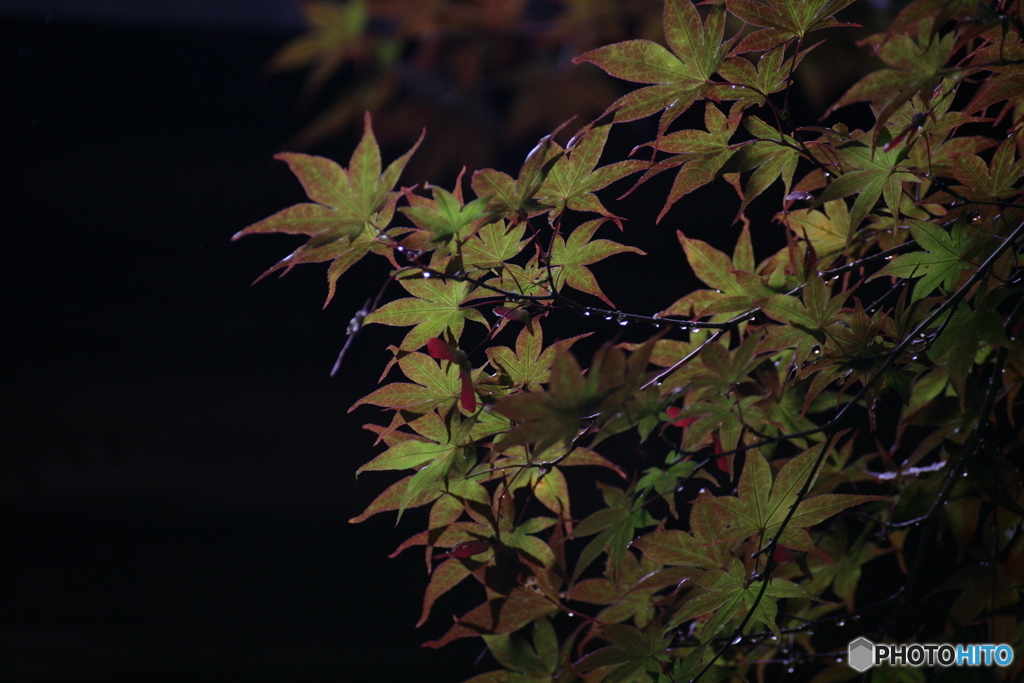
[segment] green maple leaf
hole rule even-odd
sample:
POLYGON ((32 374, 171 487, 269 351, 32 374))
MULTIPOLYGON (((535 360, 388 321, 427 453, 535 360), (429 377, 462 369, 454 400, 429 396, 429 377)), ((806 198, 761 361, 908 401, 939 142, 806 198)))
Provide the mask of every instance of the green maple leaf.
MULTIPOLYGON (((719 533, 715 540, 720 543, 736 542, 757 535, 764 546, 778 534, 781 524, 797 501, 797 495, 806 482, 815 461, 827 444, 817 444, 787 462, 773 479, 770 466, 758 449, 748 451, 744 468, 739 480, 738 496, 708 498, 697 505, 713 505, 718 513, 719 533)), ((791 549, 810 553, 826 559, 805 529, 819 523, 850 507, 867 502, 889 499, 881 496, 839 494, 821 494, 808 497, 801 501, 778 539, 778 544, 791 549)))
POLYGON ((950 315, 942 332, 927 351, 928 356, 940 366, 946 369, 951 381, 962 401, 965 396, 966 379, 972 369, 981 344, 982 316, 972 311, 968 305, 962 302, 950 315))
POLYGON ((820 343, 824 343, 830 330, 837 326, 837 314, 850 293, 842 291, 830 298, 829 288, 820 276, 816 273, 810 276, 803 290, 801 299, 790 295, 774 295, 758 301, 762 311, 776 321, 788 324, 811 336, 820 343))
POLYGON ((692 292, 684 296, 658 315, 664 316, 685 315, 701 316, 706 314, 748 310, 753 308, 753 301, 757 298, 774 294, 774 290, 767 290, 763 280, 759 283, 744 276, 749 275, 756 278, 750 271, 754 270, 754 256, 749 229, 745 226, 739 235, 732 258, 703 241, 688 237, 681 231, 677 231, 677 237, 682 247, 688 263, 696 276, 712 289, 692 292))
POLYGON ((839 199, 824 204, 824 212, 814 209, 800 209, 779 213, 777 217, 794 235, 810 243, 818 256, 824 258, 835 255, 845 249, 850 233, 849 209, 845 201, 839 199))
POLYGON ((616 121, 631 121, 662 111, 658 135, 663 134, 671 123, 697 100, 706 96, 713 89, 709 82, 724 58, 728 45, 723 43, 725 13, 722 4, 713 5, 706 21, 702 22, 696 8, 690 0, 666 0, 662 25, 669 49, 649 40, 631 40, 601 47, 574 58, 574 63, 591 62, 616 78, 649 85, 623 96, 609 107, 616 121))
POLYGON ((649 533, 634 541, 633 546, 642 551, 644 555, 662 564, 675 566, 714 567, 712 554, 696 539, 690 534, 679 530, 669 529, 660 529, 649 533))
POLYGON ((597 297, 613 308, 614 305, 601 290, 592 272, 586 267, 612 255, 627 252, 646 255, 643 251, 635 247, 623 245, 606 239, 591 240, 593 235, 606 219, 602 218, 589 221, 577 227, 566 240, 559 235, 555 236, 552 245, 550 262, 556 291, 565 285, 597 297))
POLYGON ((582 551, 573 573, 573 583, 588 566, 604 552, 608 552, 609 564, 613 577, 617 577, 623 565, 623 561, 637 529, 652 526, 657 523, 645 508, 641 497, 635 497, 620 489, 597 482, 607 507, 593 513, 578 524, 572 535, 578 538, 596 534, 595 538, 582 551))
MULTIPOLYGON (((897 148, 887 151, 882 147, 876 148, 868 146, 855 137, 835 145, 835 151, 840 160, 842 173, 828 185, 811 207, 854 194, 858 194, 850 213, 850 231, 856 230, 881 197, 895 219, 899 219, 899 209, 903 192, 903 182, 921 182, 921 178, 911 172, 905 162, 906 150, 897 148)), ((887 143, 889 135, 886 130, 884 136, 887 143)))
POLYGON ((646 554, 639 561, 633 553, 626 552, 623 557, 623 562, 615 581, 607 577, 588 578, 573 585, 567 596, 572 600, 607 606, 595 617, 602 623, 620 623, 632 618, 639 628, 645 628, 655 616, 653 597, 656 592, 668 586, 678 585, 682 573, 678 570, 661 571, 661 566, 646 554))
POLYGON ((736 46, 735 53, 766 51, 794 39, 801 39, 810 32, 826 28, 858 25, 838 21, 832 16, 855 0, 768 0, 764 3, 757 0, 727 0, 727 7, 730 13, 748 24, 761 27, 747 36, 736 46))
POLYGON ((431 337, 439 337, 447 330, 456 342, 460 337, 466 320, 472 320, 487 326, 487 322, 476 308, 462 308, 472 289, 471 283, 450 280, 444 281, 438 278, 408 278, 400 281, 404 288, 413 296, 392 301, 368 315, 364 320, 364 324, 376 323, 393 326, 413 326, 401 344, 401 349, 410 351, 422 347, 431 337))
POLYGON ((385 385, 359 400, 348 410, 350 412, 362 404, 374 405, 408 413, 423 414, 438 408, 446 413, 457 404, 461 390, 461 383, 457 364, 448 363, 446 369, 436 361, 423 353, 409 353, 401 358, 398 362, 400 369, 411 382, 398 382, 385 385))
POLYGON ((705 105, 705 131, 686 129, 660 137, 652 144, 656 149, 677 155, 655 163, 637 183, 637 187, 660 172, 673 168, 679 168, 665 203, 656 220, 660 221, 672 206, 681 198, 715 179, 721 173, 724 166, 736 152, 729 142, 739 124, 739 117, 729 119, 715 106, 708 101, 705 105))
POLYGON ((977 267, 972 261, 981 240, 977 236, 969 233, 966 221, 958 220, 948 232, 940 226, 924 221, 909 219, 911 234, 923 250, 900 255, 868 279, 886 276, 905 278, 921 278, 915 285, 911 301, 922 299, 939 287, 949 293, 964 270, 977 267))
POLYGON ((714 395, 710 398, 690 404, 676 415, 675 419, 697 418, 686 429, 682 445, 685 450, 695 450, 715 431, 719 433, 722 447, 727 450, 733 450, 738 446, 741 433, 750 425, 762 425, 766 417, 758 404, 760 397, 754 396, 742 397, 714 395))
POLYGON ((1014 186, 1019 184, 1024 167, 1024 159, 1015 160, 1016 140, 1014 136, 1009 136, 999 146, 994 154, 990 165, 986 165, 982 159, 974 154, 953 154, 952 169, 953 176, 963 185, 955 188, 970 200, 981 201, 1006 200, 1016 195, 1021 194, 1022 190, 1014 186))
POLYGON ((784 598, 815 599, 808 592, 790 581, 778 578, 770 578, 764 594, 758 603, 757 598, 761 591, 761 583, 747 579, 743 565, 737 558, 731 558, 729 571, 711 570, 691 577, 690 581, 702 590, 699 594, 687 602, 679 612, 670 621, 668 627, 673 628, 689 620, 709 613, 713 615, 703 626, 700 637, 702 643, 708 643, 718 636, 741 608, 746 611, 754 610, 748 623, 752 627, 762 623, 781 639, 781 634, 777 624, 778 607, 777 600, 784 598))
POLYGON ((785 194, 789 194, 793 176, 800 156, 797 150, 797 143, 792 137, 784 135, 755 116, 744 119, 745 128, 758 139, 740 146, 729 167, 737 172, 754 169, 741 195, 742 201, 739 213, 742 214, 748 204, 770 186, 776 180, 782 178, 785 194))
POLYGON ((363 135, 352 156, 347 170, 327 158, 293 153, 280 153, 274 158, 284 160, 299 179, 312 203, 297 204, 252 225, 235 234, 233 240, 247 234, 276 232, 309 235, 308 241, 261 275, 259 280, 280 269, 287 271, 299 263, 332 261, 327 274, 329 288, 326 305, 334 295, 337 279, 351 266, 372 250, 385 253, 389 250, 377 240, 391 219, 398 193, 391 192, 410 157, 420 144, 422 136, 407 153, 390 164, 382 173, 380 152, 372 130, 370 115, 367 111, 363 135))
POLYGON ((509 226, 503 221, 498 221, 484 226, 465 241, 462 247, 463 262, 467 267, 488 268, 503 268, 504 264, 520 253, 528 241, 522 239, 526 229, 525 223, 509 226))
POLYGON ((529 152, 516 180, 504 173, 489 168, 476 171, 472 176, 471 185, 477 196, 489 198, 487 205, 488 214, 493 217, 511 217, 514 223, 518 223, 523 218, 540 214, 551 207, 537 201, 535 198, 548 174, 564 153, 552 139, 563 127, 560 127, 545 137, 529 152))
POLYGON ((921 31, 915 39, 907 35, 876 36, 872 38, 876 53, 890 68, 873 71, 853 86, 827 111, 826 115, 838 108, 855 102, 870 101, 879 104, 872 143, 876 144, 890 117, 915 95, 920 95, 926 106, 930 102, 932 93, 947 74, 944 67, 956 46, 956 32, 950 32, 941 37, 921 31))
POLYGON ((539 683, 554 681, 562 660, 559 654, 559 645, 557 635, 549 619, 544 616, 532 622, 532 639, 527 639, 523 633, 484 635, 483 638, 494 657, 506 670, 474 677, 465 683, 488 683, 506 680, 539 683), (524 674, 522 678, 508 677, 508 671, 524 674))
MULTIPOLYGON (((451 441, 452 433, 445 425, 441 417, 436 412, 429 412, 419 419, 421 431, 428 429, 437 440, 433 441, 427 438, 410 437, 400 440, 387 450, 356 470, 357 475, 365 471, 376 471, 418 469, 431 462, 450 456, 453 450, 463 447, 467 444, 451 441), (433 423, 428 426, 422 425, 423 422, 433 423)), ((373 403, 364 399, 360 402, 373 403)))
POLYGON ((794 59, 798 63, 808 50, 804 50, 795 57, 785 58, 785 46, 781 45, 764 53, 755 63, 742 56, 731 57, 723 62, 717 73, 729 83, 715 86, 714 93, 718 100, 737 101, 741 106, 762 105, 767 101, 767 95, 783 90, 789 82, 790 75, 795 67, 793 63, 794 59))
POLYGON ((573 343, 593 333, 581 335, 554 343, 542 351, 542 342, 543 334, 539 321, 533 321, 531 325, 522 327, 516 341, 515 350, 502 346, 491 347, 486 350, 487 355, 493 365, 509 376, 513 386, 530 391, 541 390, 540 384, 548 382, 552 366, 558 349, 567 350, 573 343))
POLYGON ((573 665, 584 672, 610 665, 617 665, 601 679, 604 683, 624 683, 641 679, 637 677, 644 672, 660 672, 665 664, 669 662, 668 648, 674 637, 673 632, 666 635, 665 631, 658 622, 654 620, 643 632, 632 626, 621 624, 610 624, 601 626, 602 636, 612 645, 592 652, 573 665))
POLYGON ((431 242, 448 244, 452 239, 463 240, 467 235, 463 233, 467 227, 475 224, 483 215, 489 200, 485 197, 476 199, 467 204, 463 204, 461 190, 453 194, 442 188, 432 186, 433 201, 407 192, 411 206, 398 209, 412 220, 415 225, 431 234, 431 242))
POLYGON ((612 390, 598 385, 598 373, 592 373, 585 379, 579 365, 570 352, 559 348, 552 363, 548 390, 530 393, 522 392, 503 398, 493 407, 493 411, 519 423, 495 445, 497 450, 503 451, 514 446, 535 443, 535 451, 540 453, 560 443, 568 446, 576 436, 583 418, 595 412, 612 390))
POLYGON ((615 181, 647 167, 649 162, 638 160, 622 160, 595 170, 605 145, 611 125, 610 123, 585 130, 571 141, 565 154, 555 162, 540 188, 537 200, 552 207, 550 214, 552 218, 557 218, 567 209, 584 212, 593 212, 614 220, 621 226, 621 218, 615 216, 606 209, 594 193, 615 181))

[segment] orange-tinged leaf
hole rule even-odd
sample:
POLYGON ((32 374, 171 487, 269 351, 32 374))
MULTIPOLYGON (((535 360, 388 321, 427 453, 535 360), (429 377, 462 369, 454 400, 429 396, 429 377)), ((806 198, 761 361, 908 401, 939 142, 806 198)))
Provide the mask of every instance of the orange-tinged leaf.
POLYGON ((299 263, 334 261, 328 272, 329 290, 326 305, 333 296, 337 279, 347 269, 377 245, 376 237, 386 229, 394 210, 394 202, 397 196, 392 190, 409 158, 419 145, 422 138, 404 155, 390 164, 382 175, 380 152, 372 130, 370 115, 366 112, 364 133, 351 158, 348 170, 327 158, 293 153, 279 153, 275 158, 284 160, 302 184, 308 196, 316 204, 300 204, 254 224, 235 234, 233 239, 252 233, 282 232, 310 235, 308 241, 267 271, 261 277, 281 269, 286 272, 299 263))
POLYGON ((432 575, 424 595, 421 615, 416 624, 417 628, 423 625, 429 617, 433 605, 439 597, 449 591, 470 575, 471 571, 467 564, 454 557, 438 565, 432 575))
POLYGON ((423 643, 423 647, 440 648, 456 639, 486 634, 494 634, 511 633, 518 630, 535 619, 556 612, 559 608, 546 598, 531 590, 516 585, 507 597, 497 597, 475 608, 458 619, 455 625, 441 638, 423 643))
POLYGON ((432 502, 442 495, 440 491, 425 490, 418 493, 410 500, 405 500, 408 486, 415 475, 411 475, 390 486, 383 492, 359 515, 350 519, 349 523, 359 523, 378 513, 388 511, 413 508, 432 502))
POLYGON ((638 548, 648 557, 665 565, 706 567, 715 566, 713 562, 709 565, 709 555, 706 549, 691 535, 682 531, 676 530, 661 529, 645 535, 633 542, 633 546, 638 548))

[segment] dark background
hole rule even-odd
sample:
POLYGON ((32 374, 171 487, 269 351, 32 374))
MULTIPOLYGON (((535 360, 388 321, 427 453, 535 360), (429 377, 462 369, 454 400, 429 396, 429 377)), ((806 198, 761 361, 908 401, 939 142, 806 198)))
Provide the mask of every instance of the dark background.
MULTIPOLYGON (((342 279, 334 302, 324 311, 325 267, 307 266, 250 287, 260 273, 302 242, 282 235, 229 239, 246 226, 305 198, 296 179, 273 157, 307 120, 296 109, 303 76, 261 76, 269 56, 303 27, 296 6, 288 1, 0 0, 4 254, 2 302, 6 333, 2 382, 4 419, 0 479, 4 573, 0 619, 0 681, 245 680, 459 681, 495 667, 479 641, 458 641, 438 652, 418 645, 439 635, 481 596, 444 597, 423 629, 413 629, 427 579, 420 551, 385 557, 425 521, 412 510, 396 530, 393 514, 348 524, 394 477, 369 473, 356 484, 353 471, 380 451, 360 424, 383 419, 368 408, 347 416, 350 405, 373 389, 400 331, 372 326, 358 339, 340 378, 328 378, 351 314, 376 292, 387 268, 361 263, 342 279)), ((696 282, 689 280, 673 230, 684 216, 688 234, 725 246, 736 239, 730 225, 737 204, 731 190, 705 188, 675 208, 657 231, 648 224, 657 205, 611 206, 634 220, 623 239, 652 253, 639 272, 635 255, 618 256, 594 269, 622 307, 647 313, 663 308, 696 282)), ((349 134, 311 150, 346 163, 357 138, 349 134)), ((497 167, 514 174, 531 144, 494 161, 497 167)), ((651 136, 625 127, 618 154, 651 136)), ((571 321, 545 328, 564 337, 585 331, 571 321)), ((661 177, 649 196, 662 197, 671 177, 661 177)), ((758 243, 759 258, 781 245, 758 243)), ((384 148, 385 161, 406 151, 384 148)), ((652 330, 625 330, 639 340, 652 330)), ((688 125, 702 125, 698 109, 688 125)))
MULTIPOLYGON (((4 355, 2 384, 4 417, 0 481, 4 572, 0 618, 0 679, 7 681, 140 680, 461 680, 491 665, 472 666, 482 645, 461 642, 439 652, 417 647, 444 632, 463 606, 443 602, 427 627, 413 630, 426 580, 421 553, 385 558, 419 521, 413 516, 396 531, 393 516, 348 524, 387 483, 368 474, 357 486, 353 471, 373 455, 371 435, 358 427, 374 415, 346 416, 348 406, 375 386, 376 376, 355 372, 360 367, 382 368, 386 334, 367 333, 343 378, 327 377, 351 314, 378 285, 355 273, 326 312, 324 270, 313 266, 250 288, 254 278, 297 244, 285 237, 228 241, 239 229, 305 197, 284 164, 270 158, 302 124, 293 109, 302 78, 259 78, 267 58, 303 26, 292 3, 204 3, 51 3, 53 11, 35 11, 45 3, 0 3, 3 61, 4 355)), ((320 152, 345 161, 354 141, 342 138, 320 152)))

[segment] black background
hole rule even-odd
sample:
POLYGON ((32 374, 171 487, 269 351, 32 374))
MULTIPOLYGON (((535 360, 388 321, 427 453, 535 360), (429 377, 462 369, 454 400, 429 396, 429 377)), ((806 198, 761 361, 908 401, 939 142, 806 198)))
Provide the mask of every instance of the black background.
MULTIPOLYGON (((351 315, 378 287, 387 269, 362 263, 341 280, 337 299, 324 311, 324 267, 308 266, 250 287, 250 282, 301 241, 276 235, 229 241, 234 232, 306 197, 283 163, 271 160, 304 120, 294 112, 302 77, 260 77, 267 59, 296 30, 102 23, 30 15, 3 19, 3 204, 5 247, 2 301, 6 334, 2 384, 4 417, 0 501, 4 531, 0 669, 3 680, 261 680, 458 681, 495 667, 478 642, 459 641, 438 652, 418 645, 447 631, 452 616, 474 605, 447 596, 423 629, 413 629, 427 578, 419 551, 388 560, 386 555, 424 523, 414 510, 396 531, 392 514, 348 524, 392 479, 370 473, 357 483, 353 471, 377 452, 362 422, 382 420, 369 409, 347 416, 351 403, 370 391, 401 332, 372 326, 359 339, 340 378, 327 377, 351 315)), ((690 286, 673 227, 684 216, 688 233, 724 246, 736 239, 730 225, 737 204, 730 192, 701 190, 654 231, 648 204, 623 239, 652 253, 640 272, 636 256, 618 256, 599 266, 618 304, 643 312, 659 311, 690 286)), ((350 134, 313 150, 345 163, 356 140, 350 134)), ((495 165, 514 174, 526 150, 512 149, 495 165)), ((569 322, 556 335, 585 332, 569 322)), ((405 151, 385 148, 386 161, 405 151)), ((639 340, 651 330, 626 330, 639 340)))
MULTIPOLYGON (((415 517, 396 532, 393 516, 348 524, 387 482, 368 476, 356 485, 353 470, 373 455, 371 435, 345 410, 377 381, 359 367, 382 368, 386 335, 368 332, 343 378, 328 379, 349 316, 378 285, 357 272, 326 312, 324 270, 311 267, 250 288, 251 281, 297 243, 276 237, 229 241, 235 231, 305 197, 285 166, 271 158, 302 123, 293 112, 301 79, 260 79, 260 69, 289 33, 92 23, 31 16, 3 19, 4 313, 2 509, 4 532, 0 674, 2 680, 460 680, 492 666, 471 666, 482 645, 458 643, 442 651, 421 650, 418 643, 445 632, 458 605, 444 605, 424 629, 413 630, 426 580, 421 553, 388 560, 385 556, 417 527, 415 517)), ((345 161, 354 141, 344 138, 323 152, 345 161)))

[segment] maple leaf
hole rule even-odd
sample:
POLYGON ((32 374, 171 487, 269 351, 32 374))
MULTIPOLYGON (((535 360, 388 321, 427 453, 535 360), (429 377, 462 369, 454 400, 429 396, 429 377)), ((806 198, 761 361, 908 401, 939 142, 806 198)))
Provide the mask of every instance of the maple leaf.
POLYGON ((398 209, 412 220, 415 225, 430 234, 430 242, 447 244, 454 239, 461 241, 468 235, 463 234, 466 228, 478 223, 484 213, 489 200, 487 197, 479 198, 467 204, 463 204, 461 189, 461 173, 456 183, 456 190, 455 194, 436 186, 431 187, 433 201, 407 191, 405 195, 412 205, 398 209))
POLYGON ((837 21, 833 15, 851 4, 855 0, 768 0, 764 3, 757 0, 727 0, 727 7, 730 13, 747 23, 760 28, 745 37, 735 48, 734 53, 767 51, 788 41, 803 38, 806 34, 819 29, 859 25, 837 21))
POLYGON ((915 285, 911 301, 921 300, 940 286, 950 292, 956 281, 965 270, 976 267, 972 260, 976 256, 981 242, 978 236, 969 233, 966 221, 958 220, 948 232, 940 226, 919 220, 909 219, 911 234, 923 250, 899 255, 883 268, 872 275, 868 280, 887 276, 909 279, 921 277, 915 285))
POLYGON ((433 441, 427 438, 406 434, 386 451, 357 469, 356 476, 365 471, 377 471, 417 469, 425 464, 447 456, 461 444, 451 442, 451 435, 440 416, 430 411, 421 418, 420 429, 428 429, 438 441, 433 441), (434 423, 427 427, 424 422, 434 423))
POLYGON ((728 144, 739 123, 739 118, 729 119, 714 105, 707 101, 705 105, 705 131, 686 129, 662 136, 650 144, 658 150, 677 155, 655 163, 636 184, 633 189, 659 173, 672 168, 680 168, 656 221, 660 221, 672 206, 681 198, 715 179, 727 162, 737 151, 728 144))
POLYGON ((1011 136, 1001 143, 994 154, 990 165, 986 165, 978 155, 965 153, 953 155, 952 174, 963 185, 952 188, 961 192, 968 200, 981 201, 990 201, 1007 200, 1024 191, 1015 186, 1019 184, 1024 167, 1024 158, 1015 160, 1015 139, 1011 136))
POLYGON ((471 610, 458 619, 448 632, 440 638, 422 643, 424 647, 439 648, 456 639, 487 634, 505 634, 512 633, 539 618, 552 614, 558 610, 557 605, 535 591, 515 585, 507 596, 498 596, 471 610))
MULTIPOLYGON (((738 496, 711 498, 700 501, 696 505, 713 505, 717 510, 721 530, 715 540, 719 543, 735 542, 757 535, 764 546, 778 534, 779 527, 797 501, 797 495, 805 483, 815 462, 827 444, 817 444, 787 462, 773 479, 770 466, 757 449, 748 450, 745 465, 738 484, 738 496)), ((778 538, 777 544, 798 551, 807 552, 827 560, 826 556, 813 542, 805 528, 819 523, 850 507, 872 501, 888 500, 881 496, 842 494, 821 494, 801 500, 787 526, 778 538)))
MULTIPOLYGON (((811 209, 824 203, 854 194, 858 194, 850 213, 850 231, 856 230, 881 196, 895 219, 899 219, 903 182, 921 183, 921 178, 911 172, 905 161, 906 151, 899 149, 871 148, 855 136, 835 144, 834 149, 842 165, 837 169, 838 176, 832 181, 812 204, 811 209)), ((883 130, 883 143, 889 140, 888 130, 883 130)), ((832 160, 822 157, 823 161, 832 165, 832 160)))
POLYGON ((462 408, 469 412, 474 412, 476 408, 476 397, 471 376, 472 369, 465 352, 453 347, 443 340, 435 337, 428 340, 427 344, 430 357, 436 359, 449 361, 457 366, 459 370, 461 389, 460 399, 462 408))
POLYGON ((753 63, 743 56, 735 56, 727 59, 719 66, 718 73, 728 84, 716 84, 714 94, 717 99, 728 101, 735 100, 739 106, 763 105, 767 100, 768 95, 783 90, 788 84, 795 66, 811 48, 802 51, 796 56, 785 60, 785 46, 780 45, 764 53, 753 63))
POLYGON ((304 94, 307 98, 319 90, 332 74, 351 60, 363 57, 370 47, 366 32, 369 17, 365 3, 359 1, 343 3, 308 0, 299 6, 311 31, 295 38, 283 46, 271 59, 267 67, 271 71, 291 70, 308 66, 312 67, 304 87, 304 94))
POLYGON ((652 599, 656 592, 668 586, 676 586, 680 581, 682 573, 678 570, 662 570, 661 565, 645 554, 639 561, 633 553, 626 552, 623 556, 623 562, 616 578, 612 581, 610 567, 605 573, 609 576, 585 579, 573 585, 566 597, 572 600, 607 606, 596 617, 602 624, 621 623, 631 618, 640 629, 646 627, 656 615, 652 599))
POLYGON ((513 387, 520 388, 530 391, 536 391, 541 389, 540 385, 548 382, 551 369, 558 349, 567 350, 573 343, 592 334, 588 333, 557 342, 542 350, 543 333, 539 321, 535 321, 529 326, 524 326, 520 331, 515 344, 515 350, 502 346, 489 347, 485 352, 493 365, 509 377, 513 387))
POLYGON ((300 181, 312 203, 298 204, 283 210, 236 233, 231 239, 237 239, 248 234, 277 232, 309 235, 308 241, 261 275, 257 280, 284 268, 286 273, 297 264, 332 261, 327 277, 329 289, 325 307, 334 295, 337 280, 346 270, 372 250, 388 251, 377 239, 390 222, 398 194, 391 192, 410 157, 422 140, 422 135, 408 152, 391 163, 382 173, 380 152, 372 130, 370 114, 366 112, 364 133, 353 154, 347 169, 326 158, 294 153, 279 153, 274 158, 285 161, 300 181))
POLYGON ((825 203, 824 212, 814 209, 801 209, 782 212, 776 215, 776 220, 784 224, 794 235, 804 239, 813 247, 816 254, 822 258, 833 256, 844 250, 848 243, 850 232, 849 209, 845 201, 840 199, 825 203))
POLYGON ((615 181, 647 167, 650 163, 639 160, 623 160, 594 170, 606 143, 611 123, 587 129, 569 142, 566 153, 555 162, 540 188, 537 197, 538 201, 552 207, 549 213, 554 220, 567 209, 584 212, 598 213, 616 222, 622 228, 621 219, 608 211, 594 193, 615 181))
POLYGON ((754 256, 749 228, 745 226, 740 232, 732 258, 704 241, 688 237, 681 231, 677 231, 677 237, 682 247, 688 263, 696 276, 710 288, 689 293, 658 314, 659 317, 681 315, 706 315, 709 309, 716 313, 747 310, 751 309, 754 298, 774 294, 774 290, 765 290, 763 280, 759 286, 744 276, 754 269, 754 256))
POLYGON ((944 67, 955 49, 956 35, 954 31, 940 37, 920 32, 915 40, 907 35, 874 36, 868 41, 874 44, 876 55, 891 67, 871 72, 852 87, 826 112, 826 116, 836 109, 856 102, 869 101, 879 104, 872 143, 876 145, 886 122, 906 102, 916 95, 920 96, 926 107, 930 103, 933 91, 946 75, 944 67))
POLYGON ((541 617, 532 623, 532 638, 527 639, 524 633, 484 635, 483 638, 493 656, 506 670, 492 672, 475 677, 465 683, 496 683, 502 680, 518 680, 507 676, 509 670, 523 675, 521 680, 542 683, 556 680, 563 660, 559 653, 559 645, 557 635, 548 617, 541 617))
POLYGON ((548 174, 564 153, 552 139, 564 125, 545 137, 529 152, 517 178, 513 179, 505 173, 488 168, 476 171, 472 176, 471 185, 478 197, 488 197, 487 210, 491 216, 513 216, 513 222, 518 223, 524 218, 540 214, 551 207, 534 200, 548 174))
POLYGON ((742 215, 748 204, 779 178, 783 181, 785 195, 789 194, 797 162, 800 157, 795 139, 785 135, 756 117, 749 117, 744 120, 744 125, 750 133, 756 137, 754 141, 740 146, 730 163, 731 171, 738 172, 754 169, 740 195, 742 200, 738 215, 742 215))
POLYGON ((576 668, 585 671, 616 664, 601 680, 607 683, 625 683, 629 681, 642 680, 637 676, 644 672, 661 672, 664 665, 670 661, 666 650, 674 638, 674 633, 666 634, 659 622, 653 621, 643 632, 632 626, 621 624, 608 624, 601 627, 602 635, 611 645, 591 653, 574 664, 576 668))
POLYGON ((688 566, 710 568, 708 564, 712 559, 700 542, 690 534, 682 531, 671 529, 660 529, 649 533, 634 541, 633 546, 642 551, 644 555, 662 564, 678 566, 688 566))
POLYGON ((701 589, 700 593, 688 601, 669 622, 668 627, 673 628, 685 622, 705 614, 712 614, 711 618, 703 625, 700 635, 701 643, 710 643, 727 625, 741 608, 747 611, 754 610, 748 623, 752 625, 765 624, 778 638, 782 638, 777 622, 778 608, 776 599, 787 598, 816 599, 794 582, 779 578, 769 578, 763 595, 758 602, 757 597, 761 592, 761 583, 748 579, 742 563, 737 558, 732 558, 727 571, 715 569, 692 576, 689 581, 701 589))
POLYGON ((450 365, 447 370, 442 369, 437 362, 425 354, 414 352, 405 355, 398 360, 399 367, 408 379, 415 383, 402 382, 392 383, 378 389, 356 402, 349 410, 350 412, 360 405, 366 404, 389 408, 394 410, 422 414, 440 407, 444 412, 455 405, 455 396, 461 393, 459 371, 456 364, 450 365))
POLYGON ((722 41, 725 22, 724 8, 720 3, 713 5, 704 23, 691 0, 666 0, 662 25, 669 49, 649 40, 630 40, 597 48, 574 58, 574 63, 591 62, 616 78, 649 85, 621 97, 608 108, 618 122, 635 120, 662 111, 659 127, 659 136, 663 134, 672 122, 696 101, 706 96, 713 89, 709 82, 724 58, 729 44, 722 41))
POLYGON ((597 297, 614 308, 614 304, 601 290, 594 275, 586 266, 593 264, 615 254, 630 252, 642 255, 647 254, 638 248, 624 245, 605 239, 591 240, 595 232, 607 220, 602 218, 589 221, 577 227, 566 240, 559 235, 555 235, 552 244, 550 263, 556 290, 560 290, 565 285, 597 297))
POLYGON ((466 320, 471 320, 487 326, 487 322, 479 311, 473 308, 463 308, 462 304, 469 297, 472 286, 469 282, 449 280, 443 281, 439 278, 425 278, 414 277, 400 280, 404 288, 413 296, 392 301, 366 316, 364 324, 376 323, 393 326, 412 326, 400 345, 402 350, 411 350, 423 347, 431 337, 437 337, 448 331, 456 342, 460 338, 466 320))
POLYGON ((617 577, 622 566, 627 549, 633 540, 636 529, 652 526, 656 523, 644 506, 642 498, 633 496, 621 489, 598 482, 597 484, 607 507, 596 511, 579 523, 573 532, 573 536, 579 538, 596 534, 595 538, 582 551, 574 569, 573 576, 574 582, 591 563, 602 553, 608 551, 609 563, 613 577, 617 577))
POLYGON ((489 268, 503 268, 504 264, 520 253, 528 241, 522 239, 526 229, 526 223, 508 226, 503 220, 483 226, 462 244, 462 255, 464 264, 468 267, 489 268))
POLYGON ((550 372, 550 383, 547 391, 531 393, 517 393, 502 399, 493 407, 494 411, 519 423, 495 445, 497 450, 502 451, 514 446, 535 443, 536 452, 542 452, 561 442, 568 446, 576 436, 583 418, 593 413, 612 390, 597 386, 595 373, 590 374, 590 381, 584 377, 581 368, 570 352, 557 348, 550 372))
POLYGON ((816 273, 809 277, 802 293, 802 298, 781 294, 768 297, 759 301, 762 311, 771 318, 780 322, 789 324, 814 338, 818 343, 824 343, 828 332, 837 325, 837 315, 843 303, 849 297, 849 292, 842 291, 834 296, 830 297, 829 286, 825 284, 821 276, 816 273))

